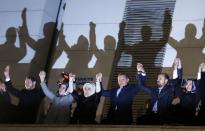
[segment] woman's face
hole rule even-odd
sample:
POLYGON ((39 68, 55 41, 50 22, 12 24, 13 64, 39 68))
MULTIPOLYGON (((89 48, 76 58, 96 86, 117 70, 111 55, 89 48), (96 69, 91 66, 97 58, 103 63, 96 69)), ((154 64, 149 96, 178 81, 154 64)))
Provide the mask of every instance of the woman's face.
POLYGON ((64 95, 66 91, 66 85, 65 84, 61 84, 58 90, 58 91, 60 95, 64 95))
POLYGON ((183 87, 185 88, 187 92, 193 91, 192 90, 193 81, 192 80, 188 80, 183 87))
POLYGON ((92 87, 86 86, 83 88, 84 96, 87 97, 88 97, 94 94, 94 89, 92 87))

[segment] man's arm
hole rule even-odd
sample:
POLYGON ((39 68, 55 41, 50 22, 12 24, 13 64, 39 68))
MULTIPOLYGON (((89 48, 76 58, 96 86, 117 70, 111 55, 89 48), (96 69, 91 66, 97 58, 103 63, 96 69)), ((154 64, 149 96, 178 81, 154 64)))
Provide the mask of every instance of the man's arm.
POLYGON ((107 97, 111 97, 111 90, 106 90, 102 89, 101 95, 107 97))
POLYGON ((10 67, 11 66, 7 65, 4 71, 5 81, 5 83, 6 87, 11 94, 17 97, 21 97, 22 96, 22 92, 15 88, 14 88, 10 79, 10 67))
POLYGON ((26 14, 27 10, 25 7, 23 11, 22 12, 23 29, 24 31, 25 40, 30 47, 35 50, 35 43, 36 41, 31 37, 29 35, 27 24, 26 14))
POLYGON ((143 91, 150 95, 151 97, 152 93, 152 90, 148 87, 146 87, 144 83, 145 81, 146 74, 143 66, 141 63, 138 63, 137 66, 137 73, 138 71, 137 78, 137 82, 138 88, 139 88, 143 91))
POLYGON ((181 75, 183 75, 181 62, 180 58, 176 58, 174 62, 173 78, 174 83, 173 84, 175 85, 181 83, 182 78, 183 76, 181 75))
MULTIPOLYGON (((174 66, 173 75, 173 79, 171 79, 170 78, 169 83, 173 89, 176 96, 180 97, 182 93, 181 85, 182 79, 182 72, 183 74, 182 69, 182 67, 180 58, 176 58, 174 61, 174 66)), ((173 105, 175 105, 174 103, 173 105)))

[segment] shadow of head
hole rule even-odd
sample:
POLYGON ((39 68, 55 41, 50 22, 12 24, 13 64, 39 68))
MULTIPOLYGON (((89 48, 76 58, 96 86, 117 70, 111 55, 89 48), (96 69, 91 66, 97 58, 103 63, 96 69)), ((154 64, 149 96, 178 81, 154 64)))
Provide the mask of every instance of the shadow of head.
POLYGON ((195 38, 196 34, 196 32, 197 30, 195 25, 190 23, 189 25, 188 23, 185 29, 185 37, 188 38, 195 38))
POLYGON ((116 42, 115 38, 109 35, 107 35, 104 39, 104 48, 105 52, 107 50, 115 50, 116 46, 116 42))
POLYGON ((54 32, 55 27, 55 23, 53 22, 49 22, 45 24, 44 25, 43 32, 45 37, 48 38, 50 38, 51 37, 53 32, 54 32))
POLYGON ((16 33, 16 28, 12 27, 11 27, 7 29, 6 36, 6 41, 11 44, 14 44, 16 40, 17 32, 16 33))
POLYGON ((88 40, 85 36, 81 35, 80 36, 78 39, 77 45, 75 46, 77 49, 84 50, 88 50, 89 44, 88 40))
POLYGON ((141 29, 141 33, 142 41, 149 41, 151 38, 152 34, 152 30, 150 26, 142 26, 141 29))

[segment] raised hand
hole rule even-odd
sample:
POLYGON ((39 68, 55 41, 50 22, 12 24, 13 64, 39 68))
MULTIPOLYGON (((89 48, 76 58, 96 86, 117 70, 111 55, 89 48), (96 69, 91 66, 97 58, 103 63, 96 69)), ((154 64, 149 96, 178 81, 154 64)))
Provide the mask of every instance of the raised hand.
POLYGON ((137 71, 140 72, 145 72, 143 65, 144 64, 138 63, 137 64, 137 71))
POLYGON ((40 79, 41 82, 45 82, 46 72, 44 71, 40 71, 39 75, 40 79))
POLYGON ((75 74, 69 73, 69 80, 70 82, 74 82, 75 80, 75 76, 76 78, 75 74))
POLYGON ((180 58, 176 58, 174 61, 174 67, 175 69, 180 68, 181 68, 181 62, 180 58))
POLYGON ((200 64, 202 67, 201 68, 201 72, 205 72, 205 63, 202 63, 202 65, 200 64))
POLYGON ((200 63, 202 64, 199 64, 198 71, 199 73, 202 72, 202 69, 204 65, 204 63, 200 63))
POLYGON ((94 27, 95 29, 96 25, 96 24, 91 21, 89 24, 90 24, 90 27, 94 27))
POLYGON ((24 8, 21 15, 22 19, 25 19, 26 18, 26 14, 27 8, 24 8))
POLYGON ((4 74, 5 78, 10 78, 10 67, 11 66, 7 65, 4 70, 4 74))
POLYGON ((96 73, 96 82, 101 82, 102 80, 102 73, 98 73, 97 75, 96 73))

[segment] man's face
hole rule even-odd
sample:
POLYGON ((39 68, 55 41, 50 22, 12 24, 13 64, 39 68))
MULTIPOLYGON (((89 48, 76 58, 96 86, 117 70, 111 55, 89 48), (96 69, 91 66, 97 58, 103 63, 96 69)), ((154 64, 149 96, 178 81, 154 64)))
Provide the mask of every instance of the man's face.
POLYGON ((6 92, 6 87, 3 81, 2 83, 0 80, 0 91, 5 92, 6 92))
POLYGON ((118 83, 120 87, 123 87, 127 85, 129 81, 129 77, 128 79, 127 76, 123 75, 118 75, 118 83))
POLYGON ((157 83, 158 87, 164 87, 167 83, 168 81, 165 77, 165 75, 161 74, 158 75, 157 83))
POLYGON ((31 79, 27 78, 25 80, 25 89, 30 90, 34 89, 36 84, 36 81, 32 81, 31 79))
POLYGON ((58 90, 59 94, 60 95, 64 95, 66 91, 66 87, 67 88, 65 84, 61 84, 58 90))
POLYGON ((184 86, 186 90, 186 91, 190 92, 192 89, 193 81, 192 80, 188 80, 186 84, 184 86))

